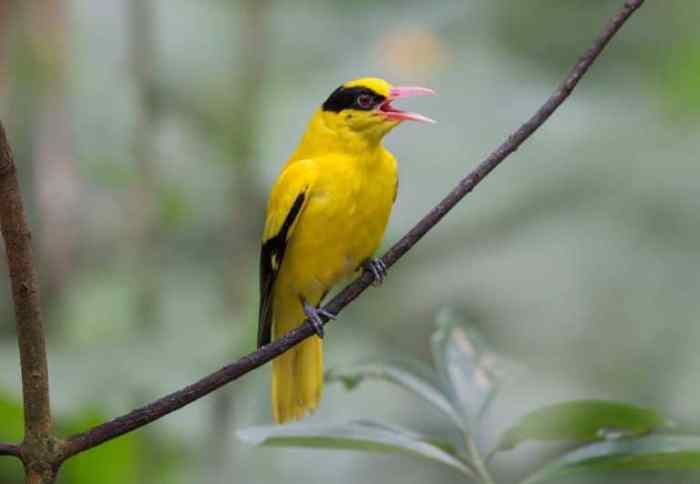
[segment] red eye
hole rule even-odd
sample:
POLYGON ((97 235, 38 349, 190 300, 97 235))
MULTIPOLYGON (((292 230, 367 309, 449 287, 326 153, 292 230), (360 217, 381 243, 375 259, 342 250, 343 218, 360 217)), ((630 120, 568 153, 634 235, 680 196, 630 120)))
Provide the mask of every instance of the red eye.
POLYGON ((361 94, 357 97, 356 102, 357 106, 362 109, 368 109, 372 107, 374 101, 373 97, 369 94, 361 94))

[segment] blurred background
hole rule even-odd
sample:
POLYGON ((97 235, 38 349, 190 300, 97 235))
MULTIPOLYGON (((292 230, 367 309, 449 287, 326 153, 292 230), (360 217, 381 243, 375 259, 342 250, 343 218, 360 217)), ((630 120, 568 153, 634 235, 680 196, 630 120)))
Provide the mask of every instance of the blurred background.
MULTIPOLYGON (((59 427, 68 434, 122 413, 191 382, 254 349, 256 332, 258 241, 268 189, 315 108, 340 82, 372 74, 398 84, 429 85, 440 96, 411 100, 410 107, 440 121, 435 126, 404 124, 385 140, 400 162, 400 191, 385 243, 390 245, 542 103, 620 5, 622 0, 329 1, 115 0, 5 0, 0 3, 0 115, 13 146, 33 227, 47 328, 52 402, 59 427)), ((489 446, 515 418, 540 405, 570 398, 610 398, 653 407, 690 428, 698 428, 700 388, 700 186, 700 31, 697 26, 700 2, 648 2, 623 29, 562 109, 394 268, 381 290, 372 290, 345 311, 327 332, 326 368, 364 360, 407 356, 429 361, 429 340, 437 312, 445 306, 463 314, 512 368, 484 425, 484 445, 489 446)), ((270 422, 268 366, 156 423, 69 462, 60 478, 66 483, 386 482, 390 483, 461 482, 462 477, 440 466, 399 456, 256 448, 237 442, 236 429, 270 422)), ((321 407, 310 421, 328 422, 372 417, 426 431, 447 431, 433 410, 400 389, 372 383, 350 394, 338 385, 328 387, 321 407)), ((21 393, 13 311, 5 276, 0 303, 0 437, 5 441, 21 437, 21 393)), ((504 483, 523 476, 560 448, 530 444, 495 459, 496 474, 504 483)), ((12 459, 1 459, 0 484, 21 482, 21 467, 12 459)), ((648 482, 669 482, 660 476, 647 475, 648 482)))

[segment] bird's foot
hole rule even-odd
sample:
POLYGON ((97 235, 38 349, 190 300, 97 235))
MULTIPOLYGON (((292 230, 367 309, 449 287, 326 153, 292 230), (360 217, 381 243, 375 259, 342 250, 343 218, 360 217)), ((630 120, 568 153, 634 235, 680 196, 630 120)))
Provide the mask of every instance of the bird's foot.
POLYGON ((317 335, 321 338, 325 337, 324 336, 324 332, 322 316, 332 320, 336 320, 336 315, 322 308, 317 307, 305 301, 304 300, 303 305, 304 313, 311 322, 317 335))
POLYGON ((373 274, 374 280, 372 283, 373 286, 377 287, 382 285, 387 275, 387 269, 386 265, 380 257, 375 259, 369 259, 362 264, 361 266, 373 274))

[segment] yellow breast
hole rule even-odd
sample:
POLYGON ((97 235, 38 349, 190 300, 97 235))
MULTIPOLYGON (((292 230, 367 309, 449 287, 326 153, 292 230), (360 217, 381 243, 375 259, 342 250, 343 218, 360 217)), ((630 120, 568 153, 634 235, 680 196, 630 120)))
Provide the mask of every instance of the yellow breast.
POLYGON ((309 194, 309 199, 299 221, 293 238, 288 246, 279 282, 293 285, 300 294, 313 294, 327 291, 332 285, 349 276, 367 259, 375 252, 381 242, 389 218, 397 184, 397 174, 395 158, 386 150, 382 148, 361 157, 342 154, 331 154, 314 160, 318 165, 318 178, 309 194))

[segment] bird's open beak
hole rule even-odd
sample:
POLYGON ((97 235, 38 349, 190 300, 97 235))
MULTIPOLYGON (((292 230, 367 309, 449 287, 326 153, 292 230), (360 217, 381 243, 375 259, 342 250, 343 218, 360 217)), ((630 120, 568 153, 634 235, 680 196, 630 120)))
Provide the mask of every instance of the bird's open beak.
POLYGON ((408 120, 429 123, 436 123, 436 121, 421 114, 403 111, 391 106, 391 102, 395 100, 407 97, 418 96, 435 95, 434 91, 428 88, 411 86, 396 86, 391 88, 389 97, 379 106, 379 109, 388 119, 401 121, 408 120))

